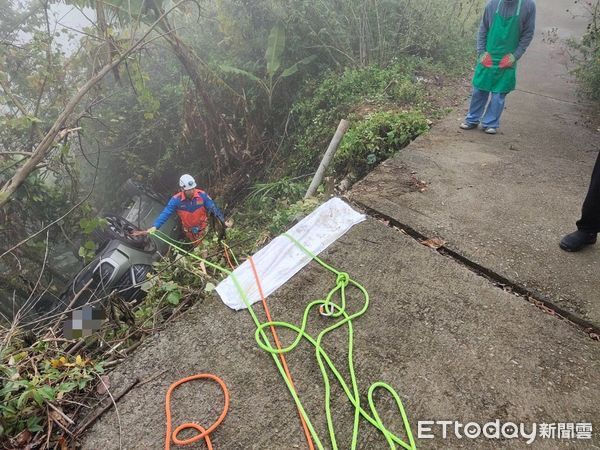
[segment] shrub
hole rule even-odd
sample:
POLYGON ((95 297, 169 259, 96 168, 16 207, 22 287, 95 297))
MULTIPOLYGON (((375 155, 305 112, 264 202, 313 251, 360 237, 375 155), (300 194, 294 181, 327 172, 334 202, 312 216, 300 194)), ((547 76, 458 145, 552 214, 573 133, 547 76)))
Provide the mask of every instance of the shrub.
POLYGON ((590 23, 588 24, 587 31, 580 41, 570 41, 570 46, 579 52, 572 57, 577 66, 574 72, 580 83, 579 92, 581 96, 600 104, 600 0, 597 0, 594 5, 592 1, 585 5, 590 15, 590 23))
POLYGON ((0 376, 2 380, 0 386, 0 441, 13 437, 26 429, 33 433, 41 431, 48 414, 48 403, 60 405, 62 397, 70 393, 83 392, 94 379, 104 371, 103 366, 79 355, 74 356, 62 355, 46 341, 40 341, 28 348, 22 346, 20 350, 6 347, 0 354, 0 376))
POLYGON ((430 61, 414 58, 403 58, 387 68, 381 68, 373 66, 361 69, 346 69, 342 74, 330 72, 321 82, 309 84, 305 90, 306 94, 294 106, 292 112, 295 119, 295 128, 286 159, 287 173, 295 176, 309 173, 315 169, 323 152, 334 133, 340 119, 348 117, 351 113, 362 106, 369 105, 376 109, 387 106, 411 106, 411 109, 421 103, 424 97, 424 88, 416 79, 415 74, 431 70, 430 61))
POLYGON ((420 112, 391 112, 381 111, 369 115, 363 120, 358 122, 347 131, 334 160, 334 169, 337 175, 344 175, 351 172, 357 178, 363 177, 376 165, 392 156, 407 145, 415 138, 428 129, 428 121, 420 112))

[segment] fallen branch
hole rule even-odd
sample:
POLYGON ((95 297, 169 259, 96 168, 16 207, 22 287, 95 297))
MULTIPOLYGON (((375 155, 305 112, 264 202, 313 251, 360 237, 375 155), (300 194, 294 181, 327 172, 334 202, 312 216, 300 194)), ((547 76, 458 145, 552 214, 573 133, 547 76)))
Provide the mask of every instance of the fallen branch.
POLYGON ((75 423, 74 421, 58 408, 51 403, 49 401, 47 404, 59 415, 67 422, 71 425, 74 425, 75 423))
POLYGON ((32 156, 33 154, 33 152, 21 151, 0 151, 0 155, 15 155, 28 156, 32 156))
POLYGON ((140 381, 137 377, 120 393, 114 396, 109 393, 112 401, 97 411, 87 420, 81 425, 75 429, 72 433, 73 436, 76 437, 80 436, 83 432, 93 424, 107 411, 114 405, 116 408, 116 403, 124 396, 134 388, 140 381))

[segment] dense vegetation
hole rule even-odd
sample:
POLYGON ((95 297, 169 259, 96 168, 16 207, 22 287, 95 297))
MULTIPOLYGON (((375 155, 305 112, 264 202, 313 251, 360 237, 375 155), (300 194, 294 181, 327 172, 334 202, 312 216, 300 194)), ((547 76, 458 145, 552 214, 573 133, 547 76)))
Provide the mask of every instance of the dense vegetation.
MULTIPOLYGON (((52 17, 53 2, 0 1, 0 306, 6 322, 0 335, 0 438, 8 445, 57 443, 63 440, 70 425, 61 414, 75 417, 78 402, 108 367, 135 347, 139 340, 211 290, 219 279, 181 260, 158 262, 146 301, 134 308, 111 298, 109 320, 102 332, 80 342, 57 339, 58 331, 32 327, 27 312, 42 307, 43 299, 57 294, 71 274, 57 257, 66 252, 83 259, 95 250, 85 237, 100 223, 95 218, 99 210, 116 206, 115 188, 131 177, 142 180, 164 194, 174 191, 179 174, 191 172, 235 220, 228 241, 239 254, 250 252, 314 206, 318 200, 300 201, 308 182, 340 119, 347 118, 352 123, 331 168, 330 180, 358 179, 425 131, 446 106, 436 96, 468 67, 474 57, 474 27, 481 9, 482 0, 325 0, 316 4, 303 0, 231 0, 164 2, 160 0, 67 0, 66 5, 83 11, 90 20, 80 30, 62 29, 52 17)), ((216 237, 197 251, 225 264, 216 237)))
POLYGON ((573 59, 576 65, 574 72, 579 81, 579 90, 582 98, 593 101, 598 109, 600 106, 600 0, 593 1, 581 2, 583 6, 589 14, 590 20, 587 30, 582 39, 578 41, 571 41, 571 47, 576 51, 573 55, 573 59))

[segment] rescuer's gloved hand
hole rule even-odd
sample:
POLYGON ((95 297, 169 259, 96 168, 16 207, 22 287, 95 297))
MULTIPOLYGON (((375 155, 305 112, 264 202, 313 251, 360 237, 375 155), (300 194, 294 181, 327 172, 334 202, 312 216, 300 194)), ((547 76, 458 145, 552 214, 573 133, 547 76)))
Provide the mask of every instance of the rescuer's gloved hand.
POLYGON ((148 234, 151 234, 156 232, 157 230, 157 228, 153 226, 154 227, 150 227, 147 231, 148 234))
POLYGON ((487 52, 485 52, 480 56, 479 61, 484 67, 488 68, 492 67, 493 63, 491 55, 487 52))
POLYGON ((500 69, 508 68, 512 67, 516 61, 516 57, 512 54, 508 54, 504 56, 499 65, 500 69))

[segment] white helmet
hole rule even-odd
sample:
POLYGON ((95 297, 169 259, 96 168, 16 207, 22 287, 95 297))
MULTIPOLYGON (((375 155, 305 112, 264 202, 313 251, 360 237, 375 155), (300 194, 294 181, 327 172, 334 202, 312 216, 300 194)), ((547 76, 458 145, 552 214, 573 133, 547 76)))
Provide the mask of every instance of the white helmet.
POLYGON ((186 190, 193 189, 196 187, 196 183, 194 179, 191 175, 187 174, 185 174, 180 177, 179 184, 182 189, 186 190))

